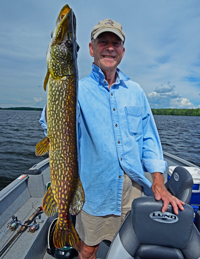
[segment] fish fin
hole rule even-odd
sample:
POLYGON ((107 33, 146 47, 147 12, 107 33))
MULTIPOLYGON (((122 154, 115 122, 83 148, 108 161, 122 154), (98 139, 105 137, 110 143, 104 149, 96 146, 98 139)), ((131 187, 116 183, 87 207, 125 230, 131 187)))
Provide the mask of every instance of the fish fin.
POLYGON ((45 137, 45 138, 41 140, 41 141, 37 143, 35 150, 36 157, 37 156, 42 156, 48 152, 49 150, 49 142, 50 142, 48 137, 45 137))
POLYGON ((75 215, 77 215, 81 210, 83 206, 85 201, 85 197, 83 187, 81 182, 79 178, 77 186, 72 202, 71 202, 69 210, 70 214, 75 215))
POLYGON ((78 235, 71 220, 69 218, 68 220, 62 219, 62 221, 58 218, 54 232, 53 237, 53 242, 56 248, 61 248, 65 246, 67 244, 71 246, 77 250, 78 252, 80 249, 80 240, 78 235))
POLYGON ((54 216, 57 212, 57 204, 54 198, 54 195, 52 191, 51 186, 50 186, 46 192, 43 198, 43 200, 42 205, 44 213, 49 217, 54 216))
POLYGON ((49 70, 47 70, 47 73, 44 80, 43 87, 46 92, 46 86, 47 86, 50 74, 49 70))

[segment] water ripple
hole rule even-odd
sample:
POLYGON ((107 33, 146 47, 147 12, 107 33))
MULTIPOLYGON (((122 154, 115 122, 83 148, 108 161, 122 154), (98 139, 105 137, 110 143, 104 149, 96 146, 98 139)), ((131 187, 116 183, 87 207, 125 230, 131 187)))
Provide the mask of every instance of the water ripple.
POLYGON ((0 190, 20 175, 22 174, 34 164, 39 162, 48 156, 42 157, 35 157, 35 147, 38 142, 44 137, 43 131, 38 120, 39 120, 41 112, 39 111, 12 111, 0 110, 0 190))
POLYGON ((200 153, 200 117, 186 116, 173 116, 155 115, 154 117, 158 130, 163 148, 163 150, 187 160, 199 166, 200 166, 200 159, 199 161, 200 153))

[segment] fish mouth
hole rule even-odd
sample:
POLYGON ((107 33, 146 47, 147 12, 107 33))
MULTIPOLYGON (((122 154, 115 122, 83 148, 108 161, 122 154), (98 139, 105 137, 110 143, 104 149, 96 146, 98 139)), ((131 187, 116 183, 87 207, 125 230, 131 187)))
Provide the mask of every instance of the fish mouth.
POLYGON ((62 20, 67 13, 70 13, 68 12, 72 9, 67 5, 65 5, 61 10, 59 15, 59 19, 62 20))
POLYGON ((75 38, 76 32, 76 18, 72 10, 69 6, 70 5, 65 5, 61 10, 57 19, 56 24, 55 30, 53 32, 53 37, 56 42, 59 41, 63 41, 66 35, 67 34, 72 36, 69 38, 75 38))

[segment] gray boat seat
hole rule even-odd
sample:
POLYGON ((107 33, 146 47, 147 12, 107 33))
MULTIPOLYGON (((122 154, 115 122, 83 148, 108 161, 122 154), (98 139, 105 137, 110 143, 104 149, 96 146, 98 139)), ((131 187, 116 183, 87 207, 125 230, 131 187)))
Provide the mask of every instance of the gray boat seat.
MULTIPOLYGON (((189 204, 184 204, 184 211, 179 211, 178 215, 174 214, 171 204, 169 205, 167 210, 164 214, 161 211, 163 205, 162 201, 157 201, 152 197, 140 197, 142 198, 135 199, 132 204, 132 209, 120 228, 113 241, 108 252, 107 259, 115 258, 116 259, 128 259, 132 258, 137 259, 196 259, 200 258, 200 234, 193 223, 194 214, 193 209, 189 204)), ((190 200, 192 188, 191 181, 191 176, 185 168, 177 167, 171 177, 167 187, 168 187, 174 196, 176 195, 186 201, 190 200), (186 194, 183 192, 185 188, 186 194)))
POLYGON ((181 200, 185 202, 185 203, 189 203, 191 199, 193 183, 193 179, 190 173, 183 167, 179 166, 175 168, 173 173, 170 179, 165 185, 169 192, 176 197, 181 200))

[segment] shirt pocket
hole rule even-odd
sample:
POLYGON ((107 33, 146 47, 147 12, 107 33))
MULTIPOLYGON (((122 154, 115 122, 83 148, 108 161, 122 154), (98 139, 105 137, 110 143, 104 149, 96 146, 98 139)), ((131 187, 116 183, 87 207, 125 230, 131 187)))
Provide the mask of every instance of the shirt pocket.
POLYGON ((127 121, 129 133, 132 135, 138 135, 142 134, 142 111, 143 111, 142 107, 138 106, 126 106, 124 107, 127 121))

